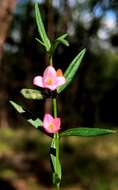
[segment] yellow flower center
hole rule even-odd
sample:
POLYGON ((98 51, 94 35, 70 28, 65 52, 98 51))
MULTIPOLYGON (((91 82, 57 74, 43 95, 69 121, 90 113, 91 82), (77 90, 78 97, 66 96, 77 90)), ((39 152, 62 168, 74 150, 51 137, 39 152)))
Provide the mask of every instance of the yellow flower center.
POLYGON ((54 128, 54 124, 52 122, 49 126, 49 129, 53 129, 54 128))
POLYGON ((52 85, 53 82, 52 79, 49 78, 47 81, 48 86, 49 85, 52 85))

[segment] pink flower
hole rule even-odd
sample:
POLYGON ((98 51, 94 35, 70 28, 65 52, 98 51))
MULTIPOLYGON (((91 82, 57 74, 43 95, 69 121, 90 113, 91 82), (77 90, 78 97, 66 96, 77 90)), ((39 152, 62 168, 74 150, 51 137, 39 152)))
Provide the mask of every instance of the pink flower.
POLYGON ((43 126, 45 130, 49 133, 55 133, 59 131, 60 129, 61 122, 60 118, 56 118, 58 117, 54 118, 49 114, 48 113, 44 115, 43 126))
POLYGON ((56 71, 53 66, 48 66, 45 70, 43 74, 43 78, 42 76, 38 76, 34 77, 33 82, 34 85, 44 88, 47 88, 53 91, 53 90, 58 89, 56 88, 62 85, 66 83, 64 82, 66 82, 62 72, 61 69, 59 69, 56 71))

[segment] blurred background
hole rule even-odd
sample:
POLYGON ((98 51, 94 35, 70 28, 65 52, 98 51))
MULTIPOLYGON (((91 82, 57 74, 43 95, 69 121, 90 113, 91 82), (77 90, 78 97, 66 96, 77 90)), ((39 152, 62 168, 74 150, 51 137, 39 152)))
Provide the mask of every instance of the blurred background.
MULTIPOLYGON (((68 39, 70 43, 70 47, 59 46, 55 53, 54 60, 54 67, 60 68, 64 71, 73 59, 83 48, 88 49, 74 81, 63 93, 58 99, 59 103, 58 108, 63 123, 62 127, 65 129, 72 127, 99 127, 104 128, 117 129, 118 123, 118 52, 118 4, 117 0, 38 0, 40 7, 47 33, 51 40, 60 35, 66 32, 69 34, 68 39)), ((49 152, 50 138, 45 136, 27 123, 25 119, 14 110, 9 103, 11 99, 18 102, 42 119, 45 109, 48 109, 48 104, 46 105, 43 100, 37 101, 28 100, 24 99, 20 93, 21 88, 33 88, 32 81, 35 76, 42 73, 47 64, 46 54, 43 48, 35 39, 38 35, 35 19, 34 6, 35 0, 0 0, 0 94, 0 190, 41 190, 52 189, 51 182, 51 171, 48 153, 49 152)), ((118 190, 118 134, 114 135, 94 138, 79 138, 71 137, 63 139, 61 143, 61 158, 63 169, 62 189, 67 190, 118 190)))

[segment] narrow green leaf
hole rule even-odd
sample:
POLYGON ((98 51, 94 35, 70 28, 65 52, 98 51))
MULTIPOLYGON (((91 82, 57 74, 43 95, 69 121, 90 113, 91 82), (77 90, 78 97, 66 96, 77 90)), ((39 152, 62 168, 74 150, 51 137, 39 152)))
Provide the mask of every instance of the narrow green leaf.
POLYGON ((16 102, 10 101, 9 101, 13 107, 18 111, 16 112, 23 113, 25 112, 23 108, 21 107, 23 106, 19 106, 21 105, 14 103, 16 102))
POLYGON ((72 77, 76 74, 75 73, 78 69, 82 60, 82 58, 83 58, 86 51, 86 49, 83 49, 74 59, 70 64, 69 66, 65 72, 64 76, 68 79, 69 78, 74 78, 72 77))
POLYGON ((42 127, 43 122, 38 118, 35 117, 35 119, 34 119, 34 115, 30 112, 27 111, 22 108, 22 106, 12 101, 9 101, 11 104, 17 111, 18 112, 21 114, 26 115, 27 114, 28 115, 28 119, 26 119, 27 121, 28 122, 36 128, 40 127, 41 125, 42 127), (33 120, 32 118, 33 116, 33 120))
POLYGON ((37 100, 42 99, 43 99, 43 96, 39 90, 31 89, 29 89, 25 88, 21 90, 21 93, 25 98, 30 99, 34 99, 32 100, 39 99, 37 100))
POLYGON ((60 36, 55 40, 58 42, 60 42, 67 46, 69 46, 69 42, 65 39, 68 35, 67 33, 65 34, 64 34, 60 36))
POLYGON ((37 42, 44 46, 45 48, 45 45, 42 41, 37 38, 35 38, 37 42))
POLYGON ((65 34, 63 34, 57 38, 57 40, 59 39, 63 39, 61 38, 65 39, 68 35, 66 32, 65 34))
POLYGON ((50 40, 49 39, 46 33, 43 22, 41 16, 40 11, 38 5, 38 3, 35 3, 35 11, 36 21, 38 28, 39 33, 43 42, 42 42, 45 46, 47 51, 49 51, 51 46, 50 40))
POLYGON ((72 128, 67 130, 66 130, 60 133, 60 136, 76 136, 89 137, 103 135, 112 134, 116 132, 113 130, 108 129, 96 128, 72 128))
POLYGON ((67 33, 65 34, 64 34, 60 36, 57 38, 56 37, 56 41, 55 39, 52 44, 50 49, 49 56, 52 57, 54 53, 55 50, 59 44, 63 44, 67 46, 69 46, 69 42, 65 39, 68 35, 67 33))
POLYGON ((52 140, 50 152, 51 162, 52 160, 53 172, 54 170, 53 175, 53 183, 56 184, 60 182, 61 178, 61 165, 59 160, 56 156, 56 143, 54 137, 52 140))
POLYGON ((28 119, 27 121, 36 128, 38 128, 38 127, 43 125, 43 122, 39 119, 38 118, 34 120, 32 119, 28 119))
POLYGON ((57 92, 59 93, 65 89, 71 82, 75 75, 78 69, 83 58, 86 51, 86 49, 83 49, 74 59, 70 64, 66 70, 64 74, 64 76, 66 79, 66 83, 63 85, 59 87, 58 86, 57 92))
POLYGON ((69 42, 68 41, 64 39, 60 39, 60 42, 66 46, 69 46, 69 42))

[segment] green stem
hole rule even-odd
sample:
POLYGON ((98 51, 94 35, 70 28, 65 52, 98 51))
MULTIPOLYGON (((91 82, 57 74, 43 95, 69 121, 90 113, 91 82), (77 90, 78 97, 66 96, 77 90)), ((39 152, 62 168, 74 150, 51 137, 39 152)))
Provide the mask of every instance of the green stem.
POLYGON ((57 105, 56 98, 53 98, 53 107, 54 117, 57 117, 57 105))
MULTIPOLYGON (((54 141, 55 141, 55 145, 56 145, 56 160, 59 160, 59 133, 58 132, 54 134, 54 141)), ((57 102, 56 102, 56 98, 53 98, 52 102, 53 101, 53 113, 54 113, 54 117, 57 117, 57 102)), ((57 190, 60 190, 60 183, 58 183, 56 184, 56 188, 57 190)), ((56 172, 58 170, 58 167, 57 164, 56 164, 56 172)), ((57 162, 56 163, 57 163, 57 162)))
MULTIPOLYGON (((59 156, 59 136, 58 132, 54 134, 54 138, 56 143, 56 157, 58 160, 59 156)), ((53 98, 53 105, 54 117, 57 117, 57 105, 56 98, 53 98)))
POLYGON ((53 65, 53 60, 51 55, 49 58, 49 63, 52 67, 53 65))

